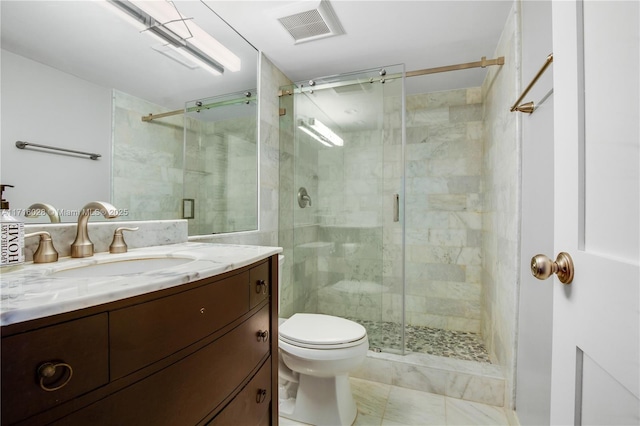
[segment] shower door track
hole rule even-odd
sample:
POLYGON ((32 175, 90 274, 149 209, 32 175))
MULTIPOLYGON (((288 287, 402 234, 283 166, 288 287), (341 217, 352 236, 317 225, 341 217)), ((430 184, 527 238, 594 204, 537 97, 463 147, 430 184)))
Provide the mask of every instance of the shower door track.
MULTIPOLYGON (((337 82, 333 82, 316 85, 312 80, 307 87, 301 86, 292 90, 279 90, 278 97, 286 95, 291 95, 295 93, 302 93, 310 91, 358 84, 379 82, 383 83, 388 80, 391 80, 404 77, 400 74, 387 75, 382 68, 380 72, 380 77, 376 79, 372 77, 368 79, 354 80, 348 80, 337 82)), ((488 66, 503 65, 505 61, 504 56, 488 60, 483 56, 480 61, 431 68, 406 72, 405 77, 412 77, 459 70, 474 68, 484 68, 488 66)))

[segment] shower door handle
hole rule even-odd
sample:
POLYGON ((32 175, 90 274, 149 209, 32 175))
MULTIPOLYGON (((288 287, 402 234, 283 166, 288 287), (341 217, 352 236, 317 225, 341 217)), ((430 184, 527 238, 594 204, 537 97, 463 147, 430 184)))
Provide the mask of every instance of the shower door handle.
POLYGON ((399 194, 394 194, 393 209, 393 221, 395 222, 399 222, 399 194))

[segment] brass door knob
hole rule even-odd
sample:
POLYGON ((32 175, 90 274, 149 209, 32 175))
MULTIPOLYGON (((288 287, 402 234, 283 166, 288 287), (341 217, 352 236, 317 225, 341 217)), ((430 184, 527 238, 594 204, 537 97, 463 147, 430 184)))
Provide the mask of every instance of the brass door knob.
POLYGON ((560 252, 555 261, 542 254, 538 254, 531 259, 531 271, 533 276, 541 280, 545 280, 555 273, 560 281, 565 284, 571 284, 574 274, 574 265, 571 257, 568 253, 560 252))

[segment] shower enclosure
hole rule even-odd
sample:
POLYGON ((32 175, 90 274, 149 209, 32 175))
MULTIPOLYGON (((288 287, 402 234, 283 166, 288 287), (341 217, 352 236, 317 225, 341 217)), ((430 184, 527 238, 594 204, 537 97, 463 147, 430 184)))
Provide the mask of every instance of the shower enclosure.
POLYGON ((280 243, 284 249, 285 260, 283 276, 281 316, 287 317, 296 312, 326 313, 354 320, 366 326, 372 350, 402 354, 414 352, 488 362, 489 358, 481 340, 481 214, 482 112, 480 88, 458 90, 405 97, 403 66, 397 65, 355 73, 318 79, 282 88, 280 99, 280 243))

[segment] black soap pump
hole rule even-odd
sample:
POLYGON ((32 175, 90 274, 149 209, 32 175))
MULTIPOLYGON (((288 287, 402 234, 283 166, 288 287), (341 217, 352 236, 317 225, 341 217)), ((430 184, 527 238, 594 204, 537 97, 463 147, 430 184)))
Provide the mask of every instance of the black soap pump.
POLYGON ((24 263, 25 258, 24 253, 24 223, 10 215, 9 202, 4 199, 3 193, 6 187, 13 187, 13 185, 0 184, 1 209, 0 228, 0 267, 4 269, 13 266, 18 266, 24 263))

